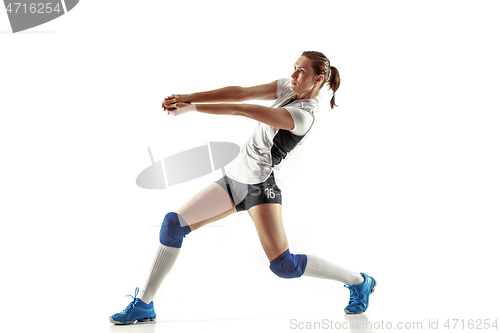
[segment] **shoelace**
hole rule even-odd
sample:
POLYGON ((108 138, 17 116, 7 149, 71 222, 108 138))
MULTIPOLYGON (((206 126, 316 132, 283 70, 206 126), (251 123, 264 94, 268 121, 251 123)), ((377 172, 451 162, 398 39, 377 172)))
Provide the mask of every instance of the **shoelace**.
POLYGON ((134 300, 131 302, 123 312, 126 312, 133 309, 137 303, 139 299, 137 296, 139 292, 139 288, 137 286, 135 290, 135 294, 134 296, 130 295, 126 295, 126 297, 131 296, 129 297, 133 297, 134 300))
POLYGON ((359 303, 359 297, 357 289, 351 285, 346 284, 346 285, 343 286, 346 287, 350 290, 350 297, 349 304, 355 303, 359 303))

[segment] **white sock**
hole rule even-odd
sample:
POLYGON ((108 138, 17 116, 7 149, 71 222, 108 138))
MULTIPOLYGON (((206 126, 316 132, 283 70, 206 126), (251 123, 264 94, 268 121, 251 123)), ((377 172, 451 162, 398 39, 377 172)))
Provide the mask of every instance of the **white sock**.
POLYGON ((152 301, 162 282, 165 277, 173 266, 175 262, 180 251, 180 248, 176 248, 167 246, 160 244, 158 250, 151 272, 141 297, 139 297, 142 301, 148 304, 152 301))
POLYGON ((307 255, 307 263, 305 271, 303 275, 306 276, 328 279, 339 281, 345 284, 349 284, 353 285, 362 283, 364 279, 361 274, 346 269, 332 263, 322 258, 312 255, 307 255))

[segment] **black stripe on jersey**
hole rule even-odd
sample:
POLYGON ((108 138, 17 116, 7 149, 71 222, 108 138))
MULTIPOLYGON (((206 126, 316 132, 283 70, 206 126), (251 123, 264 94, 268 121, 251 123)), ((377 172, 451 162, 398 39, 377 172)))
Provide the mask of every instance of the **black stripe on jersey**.
POLYGON ((273 145, 271 149, 272 159, 272 166, 278 165, 286 156, 305 136, 298 136, 293 134, 288 130, 284 130, 280 129, 273 139, 273 145))
MULTIPOLYGON (((288 130, 280 129, 277 133, 273 139, 273 145, 271 150, 272 158, 272 166, 278 165, 286 156, 300 141, 305 136, 298 136, 293 134, 288 130)), ((293 102, 294 98, 293 97, 289 100, 280 106, 283 107, 293 102)))

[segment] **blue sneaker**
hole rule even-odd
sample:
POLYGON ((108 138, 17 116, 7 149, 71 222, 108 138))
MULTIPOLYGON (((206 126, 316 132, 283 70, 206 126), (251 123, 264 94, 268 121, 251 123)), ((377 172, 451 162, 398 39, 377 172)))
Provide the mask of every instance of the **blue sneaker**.
POLYGON ((350 290, 350 298, 348 306, 344 310, 346 314, 359 314, 365 312, 368 306, 369 300, 369 295, 373 293, 376 285, 376 280, 369 276, 364 273, 360 273, 364 278, 364 282, 360 284, 352 285, 343 285, 350 290))
POLYGON ((111 323, 120 325, 125 324, 132 324, 137 321, 141 322, 148 321, 154 321, 156 318, 156 314, 154 310, 153 303, 147 304, 138 298, 137 297, 140 288, 135 288, 135 296, 127 295, 135 299, 129 304, 125 310, 119 313, 114 314, 109 318, 111 323))

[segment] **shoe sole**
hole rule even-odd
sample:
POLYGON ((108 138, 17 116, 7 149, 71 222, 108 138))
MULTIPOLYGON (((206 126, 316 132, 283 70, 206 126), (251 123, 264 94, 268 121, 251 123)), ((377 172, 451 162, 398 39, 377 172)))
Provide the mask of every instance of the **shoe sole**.
MULTIPOLYGON (((136 321, 123 322, 112 320, 114 319, 110 318, 109 319, 112 324, 121 325, 125 325, 134 324, 136 321)), ((152 318, 149 318, 137 320, 138 323, 139 322, 144 322, 155 321, 156 319, 156 317, 152 318)))
MULTIPOLYGON (((369 304, 368 304, 365 310, 365 311, 356 313, 352 312, 348 311, 350 310, 345 310, 344 308, 344 310, 346 314, 359 314, 364 313, 368 308, 369 304)), ((374 284, 371 291, 370 295, 373 294, 373 293, 375 289, 375 285, 376 287, 377 283, 375 279, 372 280, 374 280, 374 284)))

